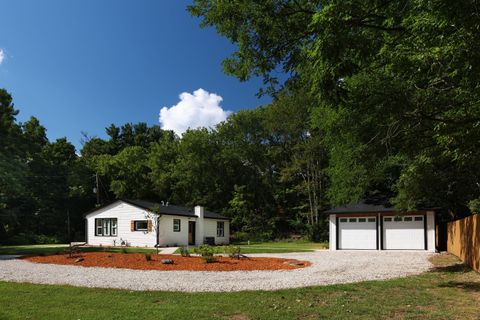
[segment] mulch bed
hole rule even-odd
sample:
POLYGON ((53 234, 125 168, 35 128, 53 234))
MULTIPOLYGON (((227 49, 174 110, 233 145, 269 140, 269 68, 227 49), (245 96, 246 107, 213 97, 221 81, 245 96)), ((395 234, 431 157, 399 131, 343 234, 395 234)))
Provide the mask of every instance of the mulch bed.
POLYGON ((177 255, 160 255, 152 254, 150 262, 146 260, 146 254, 134 253, 86 252, 77 254, 70 258, 68 254, 57 255, 35 256, 24 257, 24 259, 37 263, 72 265, 88 267, 97 267, 120 268, 147 270, 179 270, 202 271, 224 271, 257 270, 290 270, 309 266, 311 262, 291 259, 271 258, 265 258, 261 257, 234 259, 227 257, 215 257, 217 261, 212 263, 207 263, 199 256, 184 257, 177 255), (175 262, 172 264, 162 264, 160 260, 170 259, 175 262))

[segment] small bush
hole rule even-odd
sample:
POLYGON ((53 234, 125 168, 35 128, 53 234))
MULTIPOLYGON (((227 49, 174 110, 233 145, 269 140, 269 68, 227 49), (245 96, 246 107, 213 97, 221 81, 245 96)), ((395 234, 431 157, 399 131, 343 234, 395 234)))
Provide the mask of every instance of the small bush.
POLYGON ((185 247, 181 246, 179 250, 180 250, 180 253, 182 257, 189 257, 190 255, 190 254, 189 250, 185 247))
POLYGON ((206 263, 211 263, 216 262, 216 258, 212 256, 207 256, 203 257, 203 258, 206 263))
POLYGON ((235 258, 239 259, 241 252, 241 248, 238 246, 228 245, 230 246, 226 246, 224 250, 227 255, 231 258, 235 258))
POLYGON ((206 244, 194 249, 195 253, 199 253, 206 263, 211 263, 216 261, 216 260, 215 256, 214 258, 215 248, 209 245, 206 244))
POLYGON ((212 246, 205 244, 195 249, 195 252, 199 254, 203 257, 211 257, 214 255, 215 251, 215 250, 212 246))
POLYGON ((151 261, 152 259, 152 258, 151 254, 145 254, 145 257, 146 261, 151 261))
POLYGON ((128 253, 128 250, 126 248, 122 248, 121 251, 121 253, 128 253))

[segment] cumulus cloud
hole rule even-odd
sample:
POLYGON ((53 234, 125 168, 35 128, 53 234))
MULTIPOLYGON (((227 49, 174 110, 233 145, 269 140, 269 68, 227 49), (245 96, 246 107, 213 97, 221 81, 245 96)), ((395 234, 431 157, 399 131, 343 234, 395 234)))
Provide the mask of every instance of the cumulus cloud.
POLYGON ((223 98, 216 94, 212 93, 200 88, 192 93, 184 92, 179 95, 180 102, 170 107, 161 107, 159 119, 162 129, 167 130, 172 130, 180 136, 189 128, 196 129, 194 128, 205 127, 210 128, 227 119, 231 112, 224 110, 220 104, 223 98))
POLYGON ((5 54, 3 49, 0 48, 0 65, 1 65, 5 58, 5 54))

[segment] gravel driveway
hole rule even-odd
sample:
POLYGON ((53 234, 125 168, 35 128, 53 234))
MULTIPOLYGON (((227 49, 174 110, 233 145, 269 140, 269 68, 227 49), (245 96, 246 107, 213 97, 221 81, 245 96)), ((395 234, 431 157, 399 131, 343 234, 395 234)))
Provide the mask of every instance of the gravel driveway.
POLYGON ((430 254, 426 252, 374 251, 330 251, 326 250, 304 253, 266 254, 250 255, 272 257, 291 258, 312 261, 312 266, 295 270, 267 271, 198 272, 192 271, 151 271, 45 264, 38 264, 16 259, 0 259, 0 281, 25 282, 47 284, 63 284, 86 287, 114 288, 136 290, 184 291, 193 292, 216 291, 268 290, 332 284, 358 282, 368 280, 388 279, 422 273, 431 267, 429 260, 430 254))

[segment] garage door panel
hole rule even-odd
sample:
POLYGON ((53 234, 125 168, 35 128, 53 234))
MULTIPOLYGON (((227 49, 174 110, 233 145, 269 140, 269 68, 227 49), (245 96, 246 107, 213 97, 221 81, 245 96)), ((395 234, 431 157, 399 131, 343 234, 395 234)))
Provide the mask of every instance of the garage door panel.
POLYGON ((361 222, 355 218, 350 218, 348 219, 340 219, 339 228, 339 249, 370 249, 374 250, 377 249, 377 239, 376 228, 377 228, 375 219, 370 219, 370 223, 366 218, 362 218, 361 222))
POLYGON ((409 250, 420 250, 425 249, 425 237, 423 217, 420 216, 410 217, 384 217, 383 226, 383 239, 384 249, 391 250, 400 249, 409 250))

